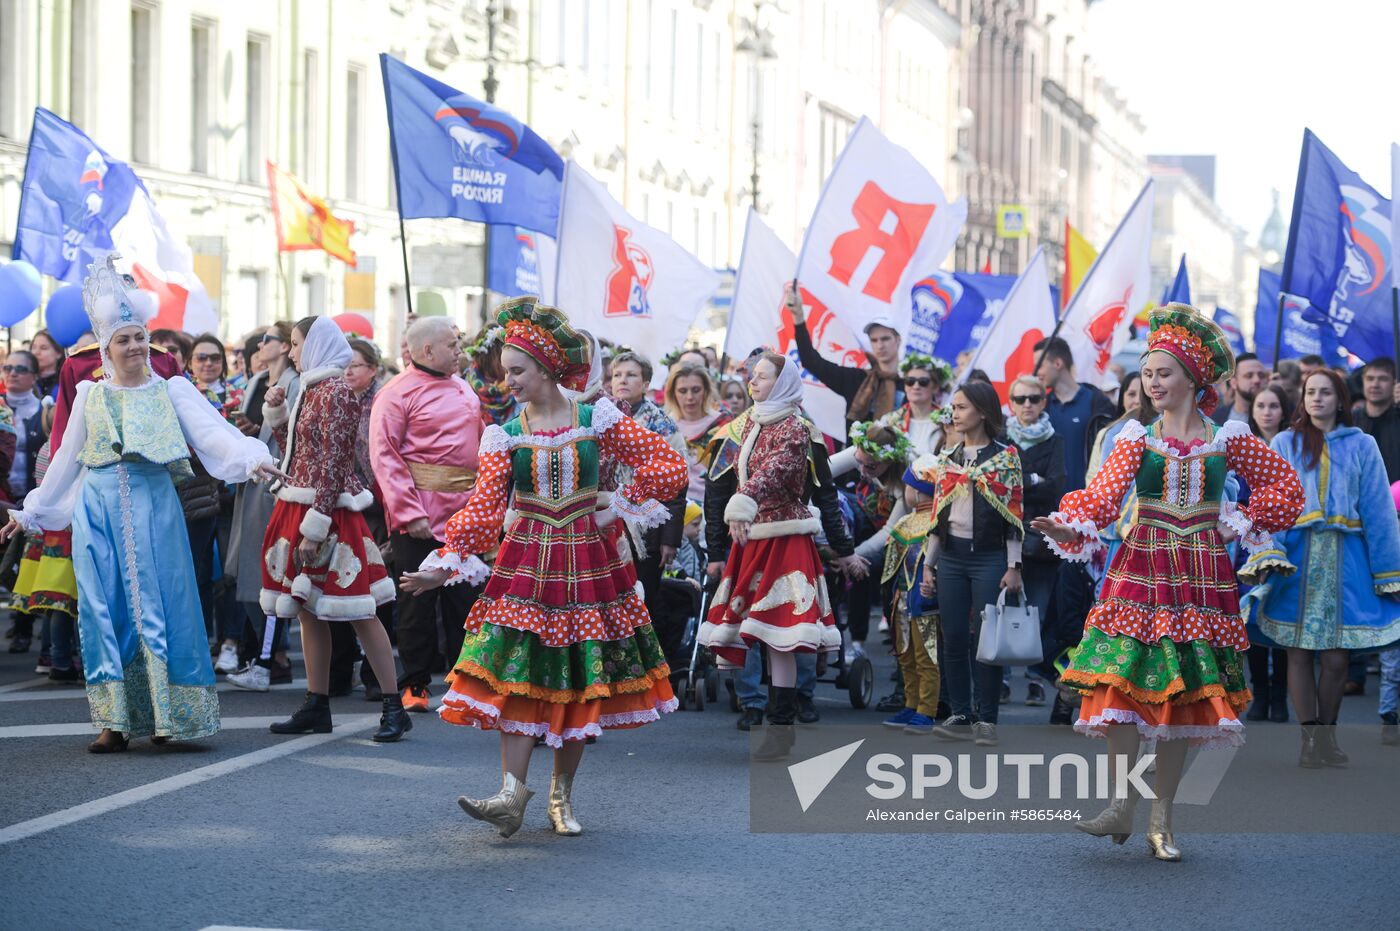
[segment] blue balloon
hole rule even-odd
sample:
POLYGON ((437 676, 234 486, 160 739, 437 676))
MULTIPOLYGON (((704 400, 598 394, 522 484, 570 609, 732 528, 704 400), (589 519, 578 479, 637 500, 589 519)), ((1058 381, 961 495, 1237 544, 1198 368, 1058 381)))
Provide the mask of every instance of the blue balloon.
POLYGON ((90 323, 84 308, 82 286, 75 284, 70 284, 56 290, 49 299, 45 313, 45 324, 50 333, 60 345, 66 348, 76 343, 83 333, 90 329, 90 323))
POLYGON ((0 268, 0 327, 12 327, 23 320, 37 309, 42 291, 40 275, 36 268, 28 262, 16 260, 0 268))

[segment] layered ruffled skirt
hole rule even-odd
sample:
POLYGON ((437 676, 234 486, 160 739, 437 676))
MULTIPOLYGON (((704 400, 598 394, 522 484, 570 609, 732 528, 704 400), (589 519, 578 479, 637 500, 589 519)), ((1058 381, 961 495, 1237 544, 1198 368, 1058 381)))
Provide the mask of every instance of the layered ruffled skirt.
POLYGON ((631 728, 655 721, 678 706, 669 682, 669 670, 636 584, 635 571, 600 534, 590 511, 559 527, 549 520, 522 514, 506 531, 490 579, 465 621, 466 635, 438 715, 450 723, 543 738, 552 747, 598 735, 605 729, 631 728))
POLYGON ((743 667, 747 649, 761 645, 783 652, 833 652, 841 647, 841 635, 837 629, 818 552, 810 534, 793 534, 753 540, 731 547, 722 578, 700 632, 701 642, 716 654, 722 667, 743 667))
POLYGON ((72 530, 46 531, 29 536, 25 542, 11 604, 11 610, 33 614, 50 610, 62 611, 72 617, 78 616, 77 585, 72 558, 72 530))
POLYGON ((1109 725, 1133 724, 1145 738, 1190 739, 1194 744, 1231 746, 1243 743, 1243 725, 1237 715, 1253 698, 1245 682, 1243 659, 1248 642, 1239 612, 1238 584, 1226 547, 1214 527, 1180 535, 1160 526, 1138 523, 1129 530, 1108 571, 1101 596, 1089 612, 1084 634, 1061 681, 1084 695, 1075 730, 1102 737, 1109 725))

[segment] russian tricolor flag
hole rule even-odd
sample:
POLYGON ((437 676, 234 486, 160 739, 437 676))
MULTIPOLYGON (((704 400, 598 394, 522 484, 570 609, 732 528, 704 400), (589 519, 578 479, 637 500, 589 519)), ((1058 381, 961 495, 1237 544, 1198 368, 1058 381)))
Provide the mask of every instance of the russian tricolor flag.
POLYGON ((183 240, 171 234, 145 186, 127 164, 111 157, 83 132, 44 108, 36 108, 25 170, 13 257, 30 262, 40 271, 64 282, 81 283, 88 265, 112 250, 119 252, 141 288, 156 294, 160 309, 150 328, 172 328, 192 333, 217 332, 219 320, 194 269, 191 251, 183 240))

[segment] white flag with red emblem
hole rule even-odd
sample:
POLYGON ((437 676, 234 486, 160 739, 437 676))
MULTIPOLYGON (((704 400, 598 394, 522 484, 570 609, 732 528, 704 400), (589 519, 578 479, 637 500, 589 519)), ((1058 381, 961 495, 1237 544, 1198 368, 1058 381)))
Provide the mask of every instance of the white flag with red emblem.
POLYGON ((831 308, 868 347, 864 331, 875 322, 907 334, 912 317, 912 287, 918 279, 940 265, 953 246, 967 216, 966 200, 949 203, 939 183, 911 153, 889 141, 867 118, 862 118, 851 134, 824 187, 807 230, 799 258, 797 279, 824 305, 831 308))
MULTIPOLYGON (((736 277, 724 351, 731 360, 742 360, 758 347, 770 348, 787 357, 792 364, 798 364, 793 320, 785 305, 785 295, 791 286, 797 263, 796 256, 750 207, 742 252, 736 277)), ((865 366, 867 357, 848 328, 803 286, 802 293, 807 327, 818 353, 840 364, 865 366)), ((823 433, 845 440, 845 400, 803 369, 803 408, 823 433)))
POLYGON ((960 381, 965 381, 968 372, 978 367, 987 373, 1003 405, 1009 404, 1010 385, 1018 376, 1033 374, 1035 359, 1034 345, 1054 332, 1056 320, 1052 295, 1042 245, 1035 253, 995 313, 986 336, 964 370, 960 381))
POLYGON ((658 361, 683 343, 698 314, 720 283, 720 277, 666 234, 633 218, 611 197, 606 188, 571 160, 566 166, 557 250, 556 302, 573 323, 619 345, 629 347, 652 361, 655 367, 654 384, 664 381, 665 373, 658 361))
POLYGON ((1096 385, 1102 381, 1114 354, 1128 341, 1132 322, 1139 309, 1153 300, 1149 295, 1151 282, 1150 250, 1153 224, 1154 184, 1149 180, 1089 270, 1065 311, 1059 333, 1073 351, 1077 380, 1096 385))
POLYGON ((184 331, 191 334, 218 333, 219 319, 201 281, 195 272, 192 253, 186 242, 171 234, 144 186, 134 192, 127 212, 112 228, 113 247, 122 257, 122 264, 128 264, 139 288, 157 295, 158 315, 147 324, 151 330, 166 328, 184 331))

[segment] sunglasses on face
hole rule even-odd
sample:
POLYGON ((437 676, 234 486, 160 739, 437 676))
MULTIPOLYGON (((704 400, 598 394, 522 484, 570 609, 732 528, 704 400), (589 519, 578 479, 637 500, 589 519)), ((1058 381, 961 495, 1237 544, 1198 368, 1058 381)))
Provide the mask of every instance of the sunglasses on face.
POLYGON ((280 337, 272 333, 268 333, 263 335, 260 342, 263 344, 270 342, 282 342, 280 337))
POLYGON ((932 377, 922 376, 920 377, 905 377, 903 381, 906 387, 929 387, 932 383, 932 377))
POLYGON ((8 364, 3 366, 2 370, 4 374, 14 374, 18 375, 33 374, 33 369, 23 365, 14 365, 8 364))
POLYGON ((193 357, 194 361, 202 363, 215 362, 219 361, 222 357, 222 353, 196 353, 193 357))
POLYGON ((1044 394, 1036 394, 1032 395, 1015 395, 1011 396, 1011 400, 1014 404, 1021 405, 1030 403, 1037 404, 1044 400, 1044 394))

